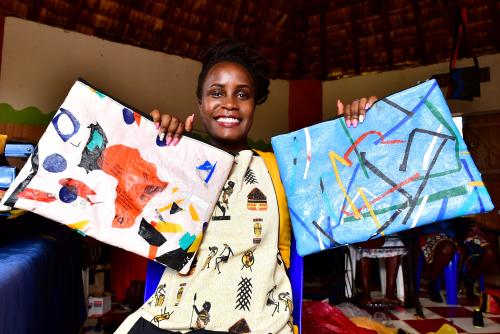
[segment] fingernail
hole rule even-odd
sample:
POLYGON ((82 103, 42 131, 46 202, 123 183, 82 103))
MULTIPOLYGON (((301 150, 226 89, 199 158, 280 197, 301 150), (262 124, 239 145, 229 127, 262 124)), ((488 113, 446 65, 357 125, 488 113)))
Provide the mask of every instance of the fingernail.
POLYGON ((352 121, 348 120, 346 122, 347 127, 349 128, 351 126, 351 122, 352 121))
POLYGON ((166 145, 169 146, 170 144, 171 142, 172 144, 172 137, 171 136, 167 136, 166 145))
POLYGON ((162 131, 159 135, 159 140, 162 141, 165 139, 165 133, 163 132, 162 131))
POLYGON ((358 124, 358 120, 356 119, 355 118, 352 122, 353 127, 356 128, 358 124))
POLYGON ((179 141, 179 138, 175 137, 174 138, 172 142, 172 145, 175 146, 179 143, 180 139, 179 141))
POLYGON ((155 127, 157 130, 161 127, 160 126, 159 122, 155 122, 155 127))
POLYGON ((365 106, 365 109, 369 109, 372 105, 371 103, 367 103, 365 106))
POLYGON ((363 123, 363 122, 365 118, 365 116, 364 115, 360 115, 359 118, 359 123, 363 123))

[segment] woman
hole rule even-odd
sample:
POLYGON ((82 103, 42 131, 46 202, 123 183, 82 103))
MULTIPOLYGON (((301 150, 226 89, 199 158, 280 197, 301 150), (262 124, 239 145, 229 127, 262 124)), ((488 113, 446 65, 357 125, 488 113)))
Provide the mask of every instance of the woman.
POLYGON ((359 303, 369 307, 388 306, 400 306, 403 304, 396 294, 396 281, 398 272, 401 262, 401 257, 408 253, 402 241, 395 235, 390 237, 383 237, 354 245, 356 248, 356 261, 360 265, 359 270, 361 278, 361 293, 359 297, 359 303), (372 299, 370 294, 371 272, 372 259, 379 259, 384 258, 384 264, 386 272, 386 288, 383 300, 377 301, 372 299))
MULTIPOLYGON (((153 333, 192 332, 201 333, 228 332, 293 333, 291 311, 289 300, 279 296, 291 296, 291 288, 285 267, 288 263, 290 228, 287 209, 279 179, 269 173, 277 172, 275 159, 271 154, 253 151, 248 147, 247 138, 252 125, 256 105, 266 102, 269 91, 268 67, 263 57, 244 43, 224 40, 209 47, 202 56, 203 66, 198 79, 197 94, 200 118, 209 136, 209 143, 234 155, 235 161, 218 204, 224 208, 224 212, 216 209, 209 224, 197 255, 197 263, 189 276, 182 276, 169 269, 165 270, 159 285, 165 284, 164 293, 165 297, 160 306, 154 302, 154 296, 122 324, 116 333, 153 333)), ((184 123, 175 117, 155 110, 151 113, 161 136, 165 136, 168 145, 176 145, 184 132, 192 130, 194 115, 189 116, 184 123)), ((345 112, 347 121, 354 126, 364 118, 365 111, 377 98, 362 99, 344 107, 339 101, 339 113, 345 112)))

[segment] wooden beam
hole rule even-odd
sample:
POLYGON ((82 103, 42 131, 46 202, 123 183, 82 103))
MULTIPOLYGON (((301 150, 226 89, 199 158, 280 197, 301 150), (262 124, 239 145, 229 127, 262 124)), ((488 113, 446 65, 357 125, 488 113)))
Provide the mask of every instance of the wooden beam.
POLYGON ((387 55, 387 68, 392 70, 393 66, 393 52, 392 43, 390 35, 390 20, 388 4, 388 0, 378 0, 381 11, 380 18, 381 16, 383 31, 383 41, 384 45, 387 55))
POLYGON ((0 11, 0 78, 1 76, 1 67, 2 61, 3 47, 4 31, 5 21, 5 17, 0 11))
POLYGON ((260 0, 259 3, 258 7, 263 9, 262 10, 261 15, 262 15, 260 24, 257 27, 257 29, 252 29, 255 31, 252 42, 258 46, 264 45, 263 44, 263 39, 262 37, 264 32, 266 28, 266 24, 269 11, 269 4, 267 0, 260 0), (261 43, 256 43, 257 41, 261 43))
POLYGON ((414 13, 417 39, 417 53, 421 64, 424 65, 428 63, 428 58, 426 50, 425 43, 423 35, 422 20, 419 3, 419 0, 413 0, 412 5, 414 13))
POLYGON ((494 40, 497 52, 500 51, 500 27, 498 23, 499 23, 500 16, 497 3, 499 1, 495 0, 489 0, 488 3, 488 10, 491 16, 492 24, 492 28, 494 36, 494 40))
POLYGON ((300 17, 300 22, 302 22, 302 32, 303 38, 298 41, 296 46, 297 56, 297 60, 295 69, 293 75, 293 79, 300 79, 304 77, 305 70, 304 57, 306 46, 306 42, 308 39, 309 28, 308 19, 309 17, 305 11, 300 11, 296 14, 300 17))
POLYGON ((206 19, 202 26, 202 34, 198 44, 202 50, 206 45, 207 44, 208 38, 212 32, 213 32, 216 19, 215 18, 215 12, 216 4, 214 3, 207 2, 208 9, 205 17, 206 19))
POLYGON ((320 41, 321 63, 321 80, 326 80, 328 76, 328 49, 327 51, 328 45, 327 31, 326 16, 327 6, 325 2, 326 1, 322 1, 320 5, 321 6, 320 19, 320 41))
POLYGON ((79 0, 73 7, 71 10, 71 14, 68 19, 64 27, 65 30, 74 30, 78 21, 78 20, 81 16, 83 8, 86 3, 86 0, 79 0))
POLYGON ((236 40, 240 40, 242 36, 242 27, 240 27, 240 22, 242 21, 244 14, 247 10, 248 6, 245 6, 246 3, 247 5, 247 1, 243 0, 240 0, 240 5, 238 9, 238 13, 235 25, 234 36, 234 37, 236 40))
MULTIPOLYGON (((119 2, 119 18, 118 16, 119 23, 116 30, 116 37, 119 41, 123 41, 125 36, 126 28, 129 22, 128 18, 132 8, 132 0, 123 0, 119 2)), ((136 41, 134 42, 138 42, 140 41, 136 41)))
POLYGON ((284 27, 285 31, 282 39, 284 42, 284 44, 280 51, 277 59, 278 63, 277 74, 278 75, 282 74, 284 66, 285 60, 289 52, 294 49, 292 42, 293 41, 295 42, 294 36, 295 32, 295 28, 293 23, 296 18, 297 13, 296 12, 296 6, 295 1, 291 0, 287 9, 287 17, 284 23, 284 27))
POLYGON ((163 51, 167 52, 170 45, 166 45, 165 42, 166 39, 171 32, 170 26, 173 16, 175 9, 179 6, 180 2, 179 0, 170 0, 169 3, 170 6, 165 8, 165 10, 162 16, 164 23, 162 31, 158 38, 156 42, 157 46, 156 48, 163 51))
POLYGON ((27 16, 28 20, 37 21, 40 13, 43 6, 44 0, 34 0, 28 10, 28 14, 27 16))
POLYGON ((359 35, 356 18, 355 11, 355 7, 357 3, 357 1, 352 1, 350 6, 351 16, 352 45, 353 49, 354 66, 355 74, 358 75, 361 73, 360 55, 358 35, 359 35))

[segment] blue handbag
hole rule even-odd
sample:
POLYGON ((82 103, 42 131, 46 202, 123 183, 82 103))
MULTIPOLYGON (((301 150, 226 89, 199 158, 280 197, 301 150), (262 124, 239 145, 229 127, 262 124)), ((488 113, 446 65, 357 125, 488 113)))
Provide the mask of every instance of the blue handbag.
POLYGON ((446 219, 493 210, 493 205, 479 173, 453 120, 445 100, 435 80, 430 80, 377 101, 367 114, 364 123, 356 128, 347 128, 343 117, 272 138, 272 144, 278 163, 280 174, 286 194, 299 255, 305 255, 341 245, 360 242, 446 219))

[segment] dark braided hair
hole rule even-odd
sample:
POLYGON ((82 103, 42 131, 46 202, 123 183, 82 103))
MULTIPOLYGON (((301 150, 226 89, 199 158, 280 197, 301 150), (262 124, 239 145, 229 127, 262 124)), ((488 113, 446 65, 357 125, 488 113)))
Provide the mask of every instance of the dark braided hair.
POLYGON ((201 100, 202 92, 202 87, 208 72, 214 65, 225 61, 237 63, 245 67, 253 79, 255 91, 255 101, 257 105, 264 103, 268 97, 270 80, 269 79, 269 68, 266 60, 257 50, 246 43, 236 41, 232 39, 224 39, 210 45, 199 55, 202 62, 202 69, 199 75, 196 94, 199 100, 201 100))

